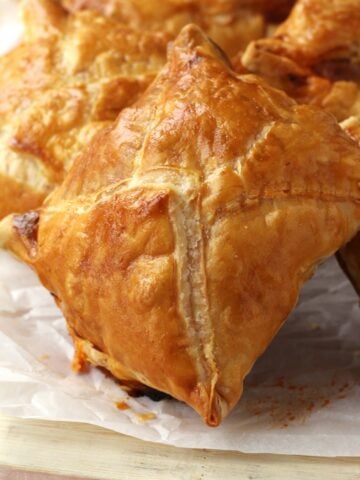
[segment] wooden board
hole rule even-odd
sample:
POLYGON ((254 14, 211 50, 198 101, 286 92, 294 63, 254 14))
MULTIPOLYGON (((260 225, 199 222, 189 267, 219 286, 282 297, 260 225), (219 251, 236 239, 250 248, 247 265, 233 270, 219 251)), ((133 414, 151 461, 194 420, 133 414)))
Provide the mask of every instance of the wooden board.
POLYGON ((243 480, 319 480, 330 479, 353 480, 360 479, 360 458, 327 458, 263 455, 251 455, 229 452, 175 448, 142 441, 93 426, 82 424, 19 419, 0 416, 0 466, 32 471, 84 477, 99 480, 105 479, 118 480, 243 480))

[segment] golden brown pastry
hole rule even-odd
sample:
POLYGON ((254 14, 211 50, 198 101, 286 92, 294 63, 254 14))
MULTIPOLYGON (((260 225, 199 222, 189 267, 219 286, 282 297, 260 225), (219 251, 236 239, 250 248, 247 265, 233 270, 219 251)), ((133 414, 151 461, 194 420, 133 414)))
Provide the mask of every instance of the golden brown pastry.
POLYGON ((135 32, 128 27, 89 10, 69 15, 51 0, 26 0, 25 8, 26 39, 24 43, 0 59, 0 191, 0 218, 11 212, 22 212, 40 205, 44 198, 62 178, 76 156, 94 133, 114 120, 121 109, 134 101, 153 79, 165 60, 166 48, 169 36, 165 34, 152 32, 135 32))
POLYGON ((114 125, 98 133, 74 164, 62 185, 54 191, 39 210, 6 218, 0 225, 0 242, 34 268, 63 311, 77 348, 76 366, 88 361, 105 367, 122 381, 153 387, 189 404, 211 425, 218 425, 240 398, 245 376, 268 345, 296 303, 302 283, 312 274, 317 264, 354 236, 360 226, 360 150, 330 115, 314 107, 300 106, 280 91, 271 88, 253 76, 237 77, 218 49, 194 26, 187 26, 170 50, 168 62, 155 81, 135 105, 122 111, 114 125))
POLYGON ((119 21, 130 25, 136 29, 145 29, 166 31, 173 36, 177 35, 183 26, 192 22, 201 26, 212 39, 229 55, 233 55, 238 51, 244 49, 250 41, 261 37, 265 34, 266 20, 264 14, 270 14, 277 11, 281 15, 292 1, 288 0, 274 0, 270 1, 260 0, 152 0, 148 1, 140 0, 62 0, 63 5, 72 12, 84 9, 91 9, 96 10, 119 21))
POLYGON ((250 44, 242 58, 242 63, 249 71, 263 76, 274 85, 278 86, 302 103, 313 103, 321 106, 336 115, 339 121, 353 115, 360 115, 360 0, 298 0, 287 20, 279 26, 272 37, 259 40, 250 44))

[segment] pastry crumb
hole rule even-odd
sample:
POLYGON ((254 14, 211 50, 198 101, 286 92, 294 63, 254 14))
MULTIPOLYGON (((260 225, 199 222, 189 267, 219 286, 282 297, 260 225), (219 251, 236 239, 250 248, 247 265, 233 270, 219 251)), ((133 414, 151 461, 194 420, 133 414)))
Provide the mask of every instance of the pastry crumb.
POLYGON ((124 401, 117 401, 119 402, 115 402, 115 405, 117 409, 122 410, 126 410, 130 408, 130 406, 124 401))
POLYGON ((148 421, 154 420, 156 417, 156 415, 154 413, 150 412, 146 413, 137 414, 137 416, 138 420, 142 423, 144 423, 148 421))
POLYGON ((40 356, 39 355, 39 360, 47 360, 51 357, 50 356, 49 354, 44 354, 40 356))

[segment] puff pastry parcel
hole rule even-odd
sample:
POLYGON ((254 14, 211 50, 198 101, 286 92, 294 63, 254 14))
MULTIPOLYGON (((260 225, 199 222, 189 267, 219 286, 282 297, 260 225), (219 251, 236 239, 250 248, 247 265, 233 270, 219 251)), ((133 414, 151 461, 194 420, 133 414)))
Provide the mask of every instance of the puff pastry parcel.
POLYGON ((44 198, 62 179, 78 153, 94 133, 114 120, 121 109, 132 103, 153 79, 165 60, 168 35, 157 32, 136 32, 126 26, 91 11, 83 11, 70 16, 52 0, 28 0, 24 2, 26 35, 24 43, 0 59, 0 218, 11 212, 22 212, 40 205, 44 198))
POLYGON ((250 44, 242 58, 242 63, 249 71, 262 75, 273 84, 280 87, 300 102, 318 104, 335 115, 340 121, 352 115, 360 115, 360 0, 298 0, 287 20, 279 26, 272 37, 259 40, 250 44))
POLYGON ((291 0, 274 0, 270 1, 260 0, 132 0, 62 0, 63 5, 71 11, 78 11, 82 9, 94 9, 121 22, 125 22, 135 28, 166 31, 173 36, 177 35, 183 26, 192 22, 202 27, 207 33, 227 54, 232 55, 245 48, 250 41, 261 37, 265 34, 266 20, 264 13, 273 13, 277 12, 281 15, 285 13, 291 0))
POLYGON ((211 425, 218 425, 240 398, 245 377, 258 357, 266 348, 296 303, 302 284, 312 273, 316 265, 355 235, 360 226, 360 150, 330 115, 314 107, 300 106, 281 92, 271 88, 253 76, 237 77, 219 50, 193 25, 183 30, 170 52, 168 62, 155 81, 135 105, 122 111, 113 127, 101 131, 75 162, 63 184, 51 194, 41 209, 4 219, 1 225, 1 242, 36 270, 42 282, 52 293, 66 318, 77 349, 76 364, 87 361, 107 368, 122 381, 153 387, 189 404, 211 425))

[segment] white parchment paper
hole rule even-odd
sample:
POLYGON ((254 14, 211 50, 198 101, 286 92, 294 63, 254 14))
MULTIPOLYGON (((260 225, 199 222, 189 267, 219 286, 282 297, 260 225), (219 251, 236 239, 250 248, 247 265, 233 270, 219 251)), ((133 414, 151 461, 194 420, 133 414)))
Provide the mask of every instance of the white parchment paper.
MULTIPOLYGON (((76 375, 70 370, 73 348, 62 317, 47 291, 41 287, 34 273, 4 252, 0 252, 0 412, 8 415, 43 419, 85 422, 101 426, 143 439, 185 447, 237 450, 245 452, 256 452, 334 456, 360 455, 360 311, 356 295, 334 259, 329 260, 306 286, 298 306, 263 357, 258 362, 246 381, 245 392, 239 404, 221 426, 215 429, 206 427, 192 410, 179 402, 172 400, 153 401, 148 398, 129 398, 112 379, 95 368, 86 374, 76 375), (116 408, 118 404, 130 407, 123 410, 116 408)), ((3 52, 18 39, 20 31, 13 0, 0 0, 0 48, 3 52)))
POLYGON ((20 9, 18 8, 19 0, 0 0, 0 55, 4 54, 17 44, 20 40, 23 32, 23 27, 21 21, 20 9))
POLYGON ((206 427, 194 412, 183 404, 174 400, 153 401, 146 397, 129 398, 112 379, 95 368, 86 374, 76 375, 70 370, 73 348, 65 327, 65 323, 47 291, 40 286, 34 273, 4 252, 0 252, 0 412, 20 417, 87 422, 144 439, 186 447, 240 450, 244 452, 258 452, 319 455, 360 455, 360 312, 355 294, 333 258, 322 266, 315 277, 305 287, 299 305, 266 353, 258 362, 246 381, 245 392, 239 404, 221 426, 215 429, 206 427), (125 402, 130 408, 120 411, 116 406, 116 402, 125 402))

